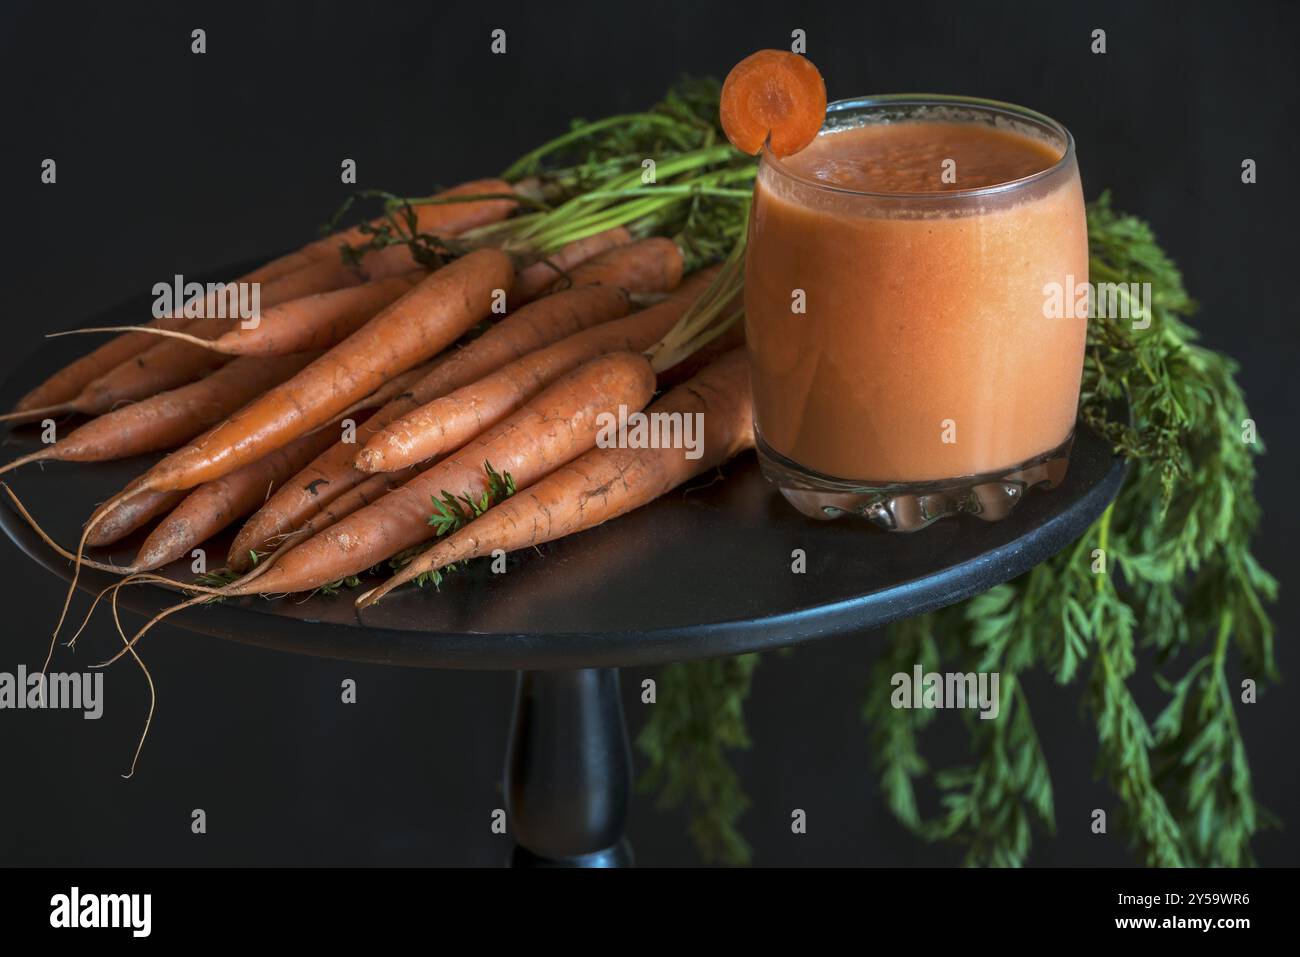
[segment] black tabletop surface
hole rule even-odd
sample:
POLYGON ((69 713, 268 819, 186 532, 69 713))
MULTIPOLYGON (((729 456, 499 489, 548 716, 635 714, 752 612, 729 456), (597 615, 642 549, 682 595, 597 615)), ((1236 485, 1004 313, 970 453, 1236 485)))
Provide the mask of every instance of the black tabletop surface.
MULTIPOLYGON (((710 657, 766 649, 863 630, 965 598, 1023 573, 1076 539, 1116 495, 1124 468, 1099 438, 1081 428, 1074 446, 1068 478, 1059 489, 1031 491, 1008 519, 994 524, 970 517, 943 520, 916 534, 890 534, 849 518, 823 523, 801 517, 763 478, 752 453, 628 516, 568 539, 509 556, 505 574, 494 574, 486 561, 450 575, 439 591, 407 589, 358 614, 351 592, 310 598, 246 599, 187 609, 170 621, 201 633, 298 653, 400 665, 487 669, 595 667, 710 657), (791 570, 796 548, 806 556, 806 571, 791 570)), ((74 548, 82 524, 96 504, 117 491, 149 462, 136 460, 100 465, 54 464, 11 472, 5 479, 55 540, 74 548)), ((6 408, 26 389, 87 347, 68 338, 47 341, 0 391, 6 408)), ((69 578, 69 564, 41 542, 5 498, 0 523, 17 546, 52 572, 69 578)), ((121 607, 149 614, 176 602, 176 594, 159 586, 141 585, 121 590, 121 607)), ((109 310, 86 324, 113 325, 149 314, 147 300, 109 310)), ((6 451, 14 457, 37 446, 31 430, 10 435, 6 451)), ((103 572, 82 571, 82 588, 97 591, 113 579, 103 572)), ((140 538, 132 538, 112 554, 122 563, 130 558, 140 538)), ((211 545, 210 554, 225 555, 224 541, 211 545)))

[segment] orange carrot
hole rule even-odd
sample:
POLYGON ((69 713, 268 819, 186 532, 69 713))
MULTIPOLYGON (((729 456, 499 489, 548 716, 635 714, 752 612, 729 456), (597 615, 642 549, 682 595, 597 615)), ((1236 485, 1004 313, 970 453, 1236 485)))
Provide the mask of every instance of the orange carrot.
POLYGON ((444 394, 462 385, 471 383, 511 361, 584 330, 599 326, 627 315, 631 307, 626 294, 620 288, 591 286, 555 294, 521 308, 488 330, 480 337, 448 355, 439 366, 416 383, 402 399, 410 410, 418 407, 422 396, 444 394))
POLYGON ((355 467, 367 473, 401 469, 451 451, 513 412, 551 382, 597 355, 624 350, 641 351, 650 347, 672 328, 704 289, 714 273, 710 269, 695 275, 667 300, 632 316, 598 325, 522 357, 478 381, 432 401, 388 425, 368 441, 356 457, 355 467))
MULTIPOLYGON (((552 294, 518 310, 487 330, 483 335, 439 361, 428 374, 396 396, 358 431, 358 441, 426 402, 479 379, 508 362, 583 329, 626 315, 630 305, 621 289, 595 286, 552 294)), ((237 571, 247 570, 249 553, 271 550, 276 539, 302 526, 313 514, 369 477, 352 466, 358 446, 338 443, 282 487, 240 531, 231 552, 230 566, 237 571)))
MULTIPOLYGON (((30 407, 0 417, 0 421, 15 419, 30 419, 71 412, 100 414, 123 402, 136 401, 191 382, 229 360, 227 356, 177 340, 157 342, 91 381, 73 398, 43 407, 30 407)), ((340 264, 321 263, 317 266, 298 271, 261 286, 261 307, 267 308, 307 295, 360 283, 363 277, 340 264)), ((230 331, 231 318, 217 318, 216 299, 209 296, 204 305, 205 318, 191 319, 184 332, 204 339, 213 339, 230 331)), ((156 338, 146 333, 130 333, 150 339, 156 338)))
MULTIPOLYGON (((266 305, 267 287, 274 286, 280 301, 400 274, 424 267, 414 259, 408 246, 399 244, 365 253, 356 267, 345 263, 341 255, 341 247, 364 245, 370 238, 359 225, 311 243, 285 258, 286 262, 275 267, 275 275, 263 288, 263 304, 266 305)), ((414 205, 418 231, 450 239, 467 230, 504 219, 518 206, 516 200, 504 198, 470 202, 414 205)), ((489 179, 465 183, 439 194, 435 198, 513 194, 512 186, 501 180, 489 179)))
MULTIPOLYGON (((368 238, 357 226, 312 243, 241 276, 236 282, 260 283, 261 306, 266 309, 283 302, 353 285, 368 277, 381 278, 410 270, 415 265, 405 245, 368 254, 362 261, 360 271, 348 267, 341 260, 339 246, 361 244, 368 238)), ((135 356, 156 345, 148 335, 126 334, 98 347, 94 352, 73 362, 24 396, 14 408, 15 413, 58 405, 74 399, 91 382, 135 356)), ((518 205, 511 199, 415 206, 419 230, 446 237, 505 218, 518 205)), ((502 194, 514 192, 511 185, 497 178, 467 182, 435 196, 441 198, 480 194, 502 194)), ((149 324, 184 330, 189 321, 179 317, 157 320, 149 324)))
POLYGON ((631 235, 626 229, 620 226, 572 242, 543 259, 520 271, 510 296, 510 308, 513 309, 536 298, 563 278, 563 274, 592 258, 608 250, 631 243, 631 235))
POLYGON ((720 102, 720 120, 727 138, 738 150, 751 155, 757 154, 770 137, 771 149, 779 158, 799 151, 812 142, 823 125, 827 102, 824 81, 815 66, 803 56, 782 50, 761 50, 740 61, 730 72, 723 85, 720 102))
MULTIPOLYGON (((517 208, 518 202, 508 197, 474 202, 435 203, 431 204, 414 203, 411 207, 417 219, 417 231, 444 238, 450 238, 468 230, 502 220, 517 208)), ((311 243, 302 248, 301 252, 309 261, 336 258, 342 246, 362 246, 371 238, 362 226, 355 226, 311 243)), ((513 196, 514 186, 503 180, 490 178, 466 182, 434 195, 431 199, 449 199, 480 195, 513 196)), ((368 225, 372 228, 384 223, 385 219, 374 219, 368 225)), ((406 223, 399 215, 398 219, 405 230, 406 223)), ((413 268, 413 263, 408 259, 407 269, 413 268)))
MULTIPOLYGON (((126 364, 159 345, 153 333, 133 332, 118 336, 58 372, 21 399, 10 416, 0 418, 35 417, 51 412, 95 410, 69 409, 66 404, 72 403, 98 380, 122 369, 126 364)), ((359 282, 359 277, 353 271, 329 269, 316 276, 300 276, 290 281, 262 282, 259 292, 261 308, 267 308, 300 296, 359 282)), ((211 333, 198 331, 196 318, 179 315, 157 317, 147 324, 147 328, 191 333, 203 338, 219 335, 226 330, 218 326, 207 326, 211 333)), ((209 296, 204 301, 204 315, 215 315, 219 297, 209 296)), ((248 274, 234 282, 243 283, 258 281, 248 274)), ((184 384, 183 378, 167 387, 184 384)))
MULTIPOLYGON (((113 544, 141 528, 151 520, 175 507, 186 497, 186 490, 156 491, 138 490, 141 479, 137 478, 109 501, 118 505, 106 513, 103 505, 91 515, 86 542, 90 547, 101 547, 113 544)), ((215 430, 215 426, 195 441, 203 441, 215 430)), ((352 414, 358 410, 354 408, 347 414, 352 414)))
MULTIPOLYGON (((331 234, 267 264, 263 281, 297 283, 305 287, 324 284, 323 288, 306 290, 315 292, 350 284, 346 279, 377 279, 402 273, 421 267, 404 243, 364 253, 355 269, 342 262, 342 248, 363 246, 371 238, 360 225, 331 234)), ((486 179, 465 183, 435 195, 434 200, 475 195, 494 195, 506 197, 475 202, 464 201, 444 204, 413 204, 418 231, 443 238, 452 238, 465 231, 505 219, 517 206, 517 201, 508 197, 515 192, 504 180, 486 179)), ((369 225, 376 226, 387 220, 375 218, 369 225)), ((407 223, 401 220, 403 231, 407 223)))
MULTIPOLYGON (((0 419, 18 418, 29 419, 74 412, 90 415, 97 415, 107 412, 124 403, 138 401, 192 382, 228 362, 229 357, 180 342, 167 340, 161 342, 119 365, 90 383, 73 399, 49 407, 25 410, 19 414, 12 413, 0 419)), ((202 335, 218 335, 226 326, 227 320, 206 319, 197 321, 188 328, 202 335)))
POLYGON ((326 529, 352 513, 372 503, 416 476, 422 471, 423 466, 413 466, 399 471, 373 475, 333 501, 312 516, 299 528, 288 536, 280 543, 280 547, 306 539, 326 529))
POLYGON ((202 443, 175 452, 147 474, 141 487, 159 490, 190 488, 219 477, 269 453, 320 426, 395 376, 437 354, 489 313, 498 294, 504 299, 514 277, 509 256, 496 249, 479 249, 439 269, 345 340, 299 373, 241 411, 202 443))
POLYGON ((323 453, 277 490, 241 528, 232 544, 227 561, 229 567, 236 571, 247 571, 252 565, 251 554, 273 551, 286 536, 300 528, 310 517, 368 477, 363 473, 357 473, 357 480, 346 483, 338 477, 343 471, 336 460, 341 459, 346 467, 355 454, 355 445, 339 442, 323 453))
POLYGON ((631 244, 616 246, 584 262, 554 284, 554 289, 575 288, 587 285, 617 285, 631 293, 658 293, 674 289, 682 279, 684 263, 680 250, 672 240, 661 237, 654 237, 631 244))
POLYGON ((434 367, 447 359, 445 355, 415 367, 390 379, 373 392, 354 403, 341 413, 340 418, 356 411, 380 409, 399 396, 409 393, 413 386, 430 373, 434 367))
MULTIPOLYGON (((137 476, 121 491, 96 508, 87 523, 86 544, 93 547, 110 545, 143 527, 148 522, 178 505, 187 495, 186 490, 155 491, 140 489, 141 477, 137 476)), ((194 441, 203 442, 219 425, 208 430, 194 441)))
MULTIPOLYGON (((447 238, 469 229, 505 218, 518 205, 508 199, 481 202, 461 202, 442 205, 432 204, 414 205, 419 231, 447 238)), ((335 232, 269 262, 246 277, 250 281, 268 281, 322 261, 337 259, 342 246, 356 246, 364 244, 370 237, 358 226, 335 232)), ((515 189, 508 183, 497 178, 467 182, 437 194, 433 198, 438 199, 483 194, 511 194, 515 189)), ((371 226, 378 226, 384 219, 370 221, 371 226)))
MULTIPOLYGON (((96 509, 89 522, 86 544, 91 547, 101 547, 113 544, 141 528, 151 520, 175 508, 187 497, 188 490, 153 491, 141 488, 143 478, 137 477, 113 498, 96 509), (106 507, 113 503, 118 503, 110 511, 106 507)), ((347 414, 362 423, 370 413, 364 410, 358 413, 352 410, 347 414)), ((214 427, 197 440, 202 441, 214 431, 214 427)), ((335 436, 331 434, 327 437, 332 442, 335 436)))
MULTIPOLYGON (((133 333, 117 336, 61 369, 22 397, 13 409, 16 414, 57 405, 76 398, 87 385, 121 364, 158 344, 155 336, 143 333, 133 333)), ((153 320, 148 324, 149 328, 183 330, 194 321, 183 317, 164 316, 153 320)))
POLYGON ((195 489, 157 526, 142 545, 131 567, 135 571, 156 569, 188 554, 195 547, 259 506, 273 490, 337 438, 336 430, 327 428, 305 436, 276 451, 229 474, 195 489))
POLYGON ((236 360, 198 382, 159 394, 95 418, 56 442, 0 468, 0 474, 29 462, 50 461, 98 462, 121 459, 140 454, 174 448, 219 422, 257 396, 296 373, 312 360, 313 354, 303 354, 279 357, 249 357, 236 360))
POLYGON ((104 547, 115 543, 141 528, 151 520, 172 509, 185 498, 186 492, 182 490, 163 492, 143 492, 131 495, 92 528, 87 538, 87 545, 91 547, 104 547))
POLYGON ((260 287, 261 306, 265 308, 305 296, 360 284, 368 279, 380 278, 344 262, 341 258, 316 260, 304 267, 264 283, 260 287))
POLYGON ((316 257, 307 257, 301 249, 296 251, 282 255, 266 263, 241 277, 241 281, 250 282, 267 283, 285 276, 317 261, 316 257))
POLYGON ((267 594, 310 590, 354 574, 434 536, 435 528, 429 524, 433 501, 448 493, 477 500, 491 489, 484 463, 512 476, 517 489, 525 487, 595 445, 602 413, 616 413, 620 406, 639 411, 654 393, 654 374, 646 358, 634 353, 618 353, 598 357, 553 385, 522 410, 466 448, 304 542, 277 555, 262 574, 219 590, 224 595, 267 594))
POLYGON ((121 326, 80 329, 70 332, 143 332, 161 338, 170 338, 227 355, 260 356, 284 355, 328 348, 340 342, 409 290, 427 274, 422 271, 412 272, 306 296, 263 309, 254 326, 246 327, 242 322, 212 340, 185 331, 135 326, 121 326))
POLYGON ((500 550, 509 552, 547 542, 588 529, 640 507, 694 477, 716 467, 754 444, 747 358, 742 349, 728 353, 686 383, 668 393, 647 410, 649 414, 701 416, 702 432, 697 436, 701 456, 690 459, 685 448, 599 448, 591 450, 495 506, 459 530, 437 542, 380 587, 367 592, 356 601, 361 608, 371 604, 396 587, 425 573, 500 550))

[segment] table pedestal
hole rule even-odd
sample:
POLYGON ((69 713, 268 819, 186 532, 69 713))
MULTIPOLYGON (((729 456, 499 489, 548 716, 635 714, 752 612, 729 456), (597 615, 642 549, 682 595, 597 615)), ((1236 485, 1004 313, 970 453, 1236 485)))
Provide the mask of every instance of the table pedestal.
POLYGON ((619 689, 617 668, 562 671, 519 671, 513 721, 508 747, 505 774, 508 822, 517 844, 510 862, 516 867, 614 867, 631 865, 632 853, 623 835, 631 790, 631 756, 619 689))

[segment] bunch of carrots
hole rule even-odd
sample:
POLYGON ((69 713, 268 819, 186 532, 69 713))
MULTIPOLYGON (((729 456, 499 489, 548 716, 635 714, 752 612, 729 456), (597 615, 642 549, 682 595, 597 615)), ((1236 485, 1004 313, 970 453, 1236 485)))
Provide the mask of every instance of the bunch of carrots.
MULTIPOLYGON (((234 280, 260 284, 262 313, 255 327, 220 317, 212 297, 139 325, 74 331, 110 337, 25 395, 4 419, 17 423, 56 419, 58 439, 0 469, 47 461, 97 462, 166 453, 89 514, 78 543, 46 541, 76 565, 51 645, 52 656, 83 564, 123 576, 113 590, 139 580, 173 585, 188 596, 128 639, 114 660, 129 653, 149 627, 180 607, 224 597, 297 593, 334 588, 373 569, 397 570, 358 594, 364 608, 406 582, 436 581, 444 568, 499 550, 510 552, 577 533, 645 504, 753 445, 747 368, 742 349, 736 279, 754 165, 726 141, 717 123, 717 90, 688 84, 647 112, 581 124, 520 160, 501 177, 472 181, 418 200, 382 194, 382 215, 313 241, 234 280), (649 408, 655 412, 705 413, 704 456, 688 460, 684 448, 596 448, 602 417, 649 408), (163 571, 227 529, 236 533, 223 569, 190 582, 163 571), (144 538, 126 565, 95 554, 136 534, 144 538), (656 158, 655 177, 645 178, 643 157, 656 158)), ((40 532, 40 526, 6 485, 15 506, 40 532)))
POLYGON ((717 89, 687 83, 650 111, 583 124, 524 157, 499 178, 475 180, 418 200, 383 194, 383 215, 316 240, 235 280, 261 283, 262 315, 251 329, 221 317, 212 296, 141 325, 84 330, 113 336, 23 397, 6 420, 32 421, 73 414, 92 417, 57 440, 1 469, 49 460, 99 462, 156 452, 167 453, 92 512, 74 549, 52 541, 6 485, 11 500, 48 542, 76 565, 50 649, 51 656, 83 564, 125 576, 111 590, 139 580, 173 585, 191 596, 148 622, 111 661, 130 653, 151 625, 182 607, 219 598, 311 592, 356 582, 368 569, 399 569, 355 600, 364 609, 406 582, 439 581, 442 569, 498 551, 510 552, 577 533, 641 506, 753 445, 748 374, 739 322, 740 263, 754 162, 726 140, 717 122, 717 89), (650 412, 704 414, 704 454, 689 460, 683 448, 597 448, 601 420, 648 407, 650 412), (224 569, 195 581, 180 582, 159 571, 238 523, 224 569), (85 555, 149 528, 132 561, 123 565, 85 555), (656 156, 656 174, 647 180, 642 156, 656 156))

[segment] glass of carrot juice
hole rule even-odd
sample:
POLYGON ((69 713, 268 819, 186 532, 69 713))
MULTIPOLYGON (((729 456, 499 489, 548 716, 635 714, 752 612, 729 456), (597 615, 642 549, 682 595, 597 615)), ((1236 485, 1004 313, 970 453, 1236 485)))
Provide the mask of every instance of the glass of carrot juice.
POLYGON ((1002 519, 1032 485, 1057 485, 1064 477, 1077 411, 1088 319, 1071 308, 1063 319, 1046 307, 1051 289, 1070 297, 1088 278, 1088 247, 1083 197, 1072 136, 1061 124, 1030 110, 994 101, 928 94, 872 97, 831 103, 821 132, 808 148, 781 159, 764 148, 756 181, 746 256, 745 310, 760 461, 766 475, 802 513, 823 519, 854 512, 889 530, 916 530, 943 516, 961 513, 1002 519))

